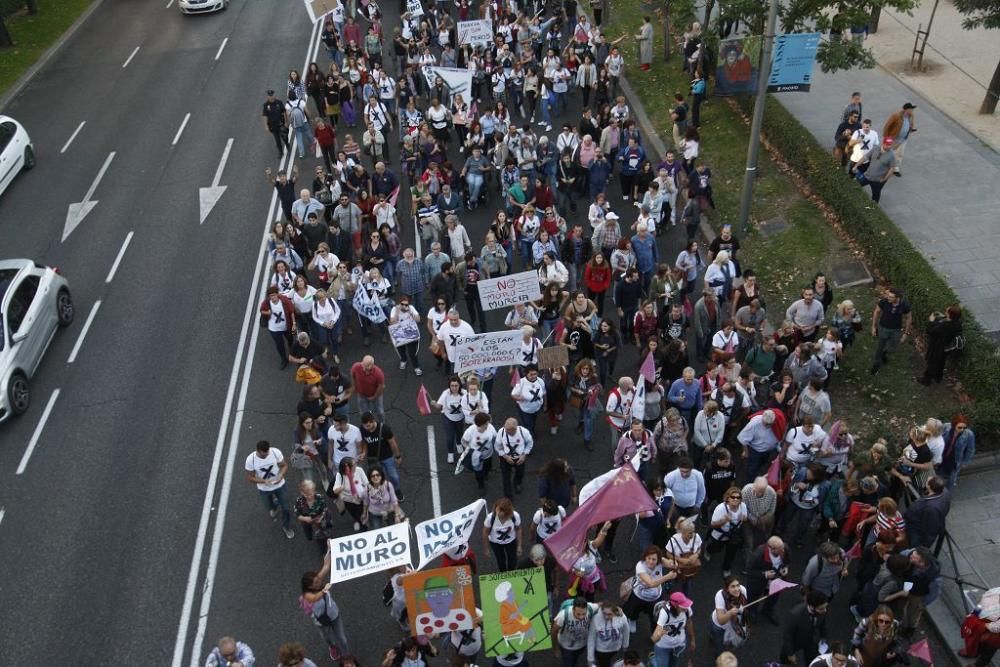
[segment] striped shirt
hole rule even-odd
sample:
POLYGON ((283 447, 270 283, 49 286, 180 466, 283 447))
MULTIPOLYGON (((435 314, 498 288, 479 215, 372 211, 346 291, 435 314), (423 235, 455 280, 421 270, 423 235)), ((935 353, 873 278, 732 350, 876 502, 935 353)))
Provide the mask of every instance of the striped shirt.
POLYGON ((897 511, 895 515, 891 517, 887 516, 878 510, 874 530, 874 535, 876 539, 884 531, 894 531, 898 534, 905 531, 906 525, 903 516, 897 511))
POLYGON ((768 486, 763 496, 758 497, 754 492, 752 483, 744 486, 742 490, 742 499, 747 508, 749 518, 758 519, 774 512, 776 508, 776 493, 772 487, 768 486))
POLYGON ((411 262, 404 260, 400 261, 396 266, 396 270, 399 277, 399 285, 401 294, 412 295, 422 292, 424 288, 424 266, 422 260, 416 258, 411 262))

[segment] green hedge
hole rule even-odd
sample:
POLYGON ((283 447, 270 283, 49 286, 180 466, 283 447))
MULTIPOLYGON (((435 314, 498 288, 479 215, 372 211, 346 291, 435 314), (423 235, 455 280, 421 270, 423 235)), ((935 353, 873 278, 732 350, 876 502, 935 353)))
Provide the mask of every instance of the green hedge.
MULTIPOLYGON (((794 116, 772 97, 768 95, 762 132, 781 154, 784 160, 807 181, 814 194, 821 198, 839 218, 846 232, 863 250, 869 261, 889 283, 901 289, 912 306, 915 326, 921 329, 932 312, 941 311, 950 304, 960 303, 960 299, 903 233, 859 185, 847 181, 832 159, 829 150, 819 144, 794 116)), ((973 426, 984 445, 996 446, 1000 441, 1000 352, 967 310, 963 319, 967 345, 957 365, 962 388, 973 401, 968 410, 973 426)), ((749 116, 755 104, 753 98, 740 98, 738 102, 749 116)))

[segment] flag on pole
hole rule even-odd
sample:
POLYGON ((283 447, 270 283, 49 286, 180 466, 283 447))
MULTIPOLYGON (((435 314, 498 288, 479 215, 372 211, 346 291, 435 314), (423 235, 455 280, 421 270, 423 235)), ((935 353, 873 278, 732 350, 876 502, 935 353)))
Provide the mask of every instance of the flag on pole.
POLYGON ((845 554, 845 560, 852 560, 860 558, 862 554, 862 547, 861 540, 857 540, 854 544, 845 554))
POLYGON ((655 381, 655 362, 651 351, 647 355, 640 368, 640 376, 644 378, 651 383, 655 381))
POLYGON ((430 397, 425 387, 422 383, 421 385, 416 398, 416 405, 421 415, 426 416, 431 414, 430 397))
POLYGON ((389 203, 395 208, 400 188, 398 185, 391 193, 388 199, 389 203))
POLYGON ((780 470, 780 455, 774 458, 768 468, 766 476, 768 485, 775 488, 779 488, 781 475, 780 470))
POLYGON ((786 581, 780 578, 776 578, 769 581, 768 594, 769 596, 774 595, 786 589, 797 587, 799 584, 786 581))
POLYGON ((559 530, 545 540, 544 544, 564 570, 570 571, 577 559, 585 553, 588 530, 593 526, 611 520, 637 513, 657 510, 657 505, 648 492, 631 464, 627 463, 615 470, 613 475, 566 519, 559 530))
MULTIPOLYGON (((641 374, 637 379, 635 392, 631 407, 631 418, 641 420, 645 420, 645 406, 646 390, 645 386, 646 382, 644 377, 641 374)), ((625 427, 628 428, 629 424, 627 422, 625 427)))
POLYGON ((510 382, 510 386, 513 388, 519 384, 521 377, 517 368, 518 367, 513 367, 511 374, 510 382))
POLYGON ((908 651, 909 655, 920 659, 932 666, 933 662, 927 638, 925 638, 912 644, 908 651))

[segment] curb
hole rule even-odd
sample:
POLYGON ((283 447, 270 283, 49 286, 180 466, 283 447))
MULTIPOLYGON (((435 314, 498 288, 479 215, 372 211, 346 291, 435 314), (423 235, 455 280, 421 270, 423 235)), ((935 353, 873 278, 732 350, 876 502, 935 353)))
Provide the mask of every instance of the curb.
POLYGON ((7 92, 0 96, 0 109, 6 108, 16 96, 20 94, 34 76, 44 67, 102 4, 104 0, 94 0, 88 8, 84 10, 72 25, 65 30, 62 34, 25 72, 11 87, 7 92))
POLYGON ((652 123, 641 102, 623 72, 619 79, 619 83, 622 92, 628 99, 638 122, 643 135, 648 138, 649 144, 657 153, 660 160, 664 157, 667 151, 667 147, 657 133, 652 123))
POLYGON ((962 475, 990 472, 994 472, 1000 469, 1000 452, 984 452, 974 456, 973 460, 971 461, 962 468, 962 475))

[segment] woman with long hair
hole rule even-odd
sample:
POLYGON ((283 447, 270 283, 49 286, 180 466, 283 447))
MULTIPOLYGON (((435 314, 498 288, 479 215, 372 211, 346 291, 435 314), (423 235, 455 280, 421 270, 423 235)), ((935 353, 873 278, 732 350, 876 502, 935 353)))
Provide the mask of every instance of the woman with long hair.
POLYGON ((343 503, 345 509, 354 520, 353 530, 356 532, 367 526, 363 519, 365 499, 369 482, 364 470, 356 466, 354 459, 346 456, 340 463, 331 489, 334 496, 343 503))
POLYGON ((607 386, 609 380, 613 380, 618 353, 622 345, 621 338, 611 320, 605 318, 601 320, 591 342, 594 348, 599 374, 600 385, 607 386))
POLYGON ((569 400, 570 404, 578 409, 578 418, 576 433, 583 435, 585 445, 589 452, 593 450, 592 442, 594 426, 594 417, 600 406, 600 388, 596 364, 593 359, 585 358, 579 361, 574 368, 569 400))
POLYGON ((851 643, 854 648, 854 655, 863 667, 879 667, 892 664, 899 658, 905 656, 903 643, 899 633, 899 621, 895 619, 893 611, 887 605, 879 605, 871 615, 861 619, 854 631, 851 643))
POLYGON ((603 317, 605 297, 611 285, 612 279, 612 273, 611 268, 603 254, 599 252, 595 252, 592 258, 586 265, 584 271, 584 283, 587 291, 586 295, 596 306, 598 317, 603 317))
POLYGON ((568 508, 577 501, 577 487, 573 469, 565 459, 556 457, 550 460, 539 470, 539 481, 538 494, 540 500, 548 498, 558 505, 568 508))
POLYGON ((746 639, 747 631, 744 622, 744 608, 747 603, 747 589, 741 582, 741 578, 734 576, 728 576, 724 578, 723 587, 715 594, 714 605, 709 632, 714 655, 717 659, 722 652, 741 645, 746 639))
POLYGON ((482 533, 484 547, 484 551, 492 551, 498 567, 499 571, 504 572, 515 569, 517 560, 521 556, 522 533, 521 518, 509 498, 504 497, 495 502, 492 510, 485 519, 482 533))
POLYGON ((403 514, 400 508, 397 494, 392 482, 386 478, 383 468, 379 465, 374 465, 368 474, 369 484, 364 503, 363 523, 373 529, 383 527, 392 522, 399 523, 403 518, 403 514))

